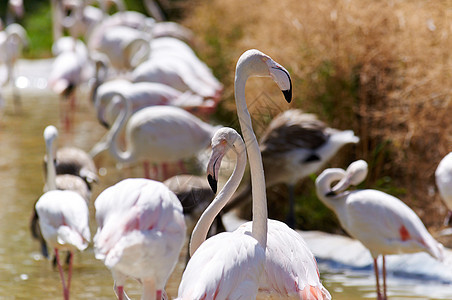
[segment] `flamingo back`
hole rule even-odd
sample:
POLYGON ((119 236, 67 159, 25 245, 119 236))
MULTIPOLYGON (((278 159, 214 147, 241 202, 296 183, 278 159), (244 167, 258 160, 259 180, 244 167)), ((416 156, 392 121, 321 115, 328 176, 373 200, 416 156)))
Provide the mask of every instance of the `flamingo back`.
POLYGON ((157 286, 164 286, 176 263, 184 241, 186 228, 181 204, 177 198, 166 186, 159 182, 145 179, 126 179, 107 189, 99 196, 95 203, 96 209, 96 217, 99 227, 94 240, 96 258, 104 260, 107 267, 117 270, 128 276, 139 278, 155 277, 157 286))
POLYGON ((89 214, 88 208, 84 199, 77 193, 70 191, 51 190, 42 195, 36 204, 36 210, 39 217, 39 222, 42 234, 44 238, 51 248, 55 248, 72 250, 73 249, 83 250, 87 248, 90 237, 90 233, 88 224, 89 214))

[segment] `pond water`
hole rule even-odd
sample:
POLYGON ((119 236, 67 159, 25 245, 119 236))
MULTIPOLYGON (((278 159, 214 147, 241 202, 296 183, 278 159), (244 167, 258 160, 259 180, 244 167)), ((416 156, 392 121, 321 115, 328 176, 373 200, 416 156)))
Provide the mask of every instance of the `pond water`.
MULTIPOLYGON (((21 90, 22 104, 20 110, 14 107, 10 89, 4 89, 5 104, 0 120, 0 293, 0 299, 62 299, 62 291, 58 272, 51 263, 41 256, 38 243, 31 238, 29 225, 34 203, 41 194, 44 182, 42 160, 45 150, 42 134, 45 127, 52 124, 61 129, 57 143, 59 147, 65 145, 76 146, 88 151, 101 138, 105 131, 95 118, 94 109, 84 95, 79 96, 73 126, 70 131, 62 130, 59 114, 59 102, 56 96, 44 90, 21 90)), ((91 245, 85 252, 75 254, 71 293, 71 299, 114 299, 112 277, 102 262, 95 259, 91 245)), ((375 298, 373 272, 370 268, 358 270, 336 266, 328 262, 321 262, 320 266, 324 283, 335 299, 352 299, 375 298)), ((452 287, 439 283, 430 283, 422 288, 422 280, 394 280, 389 280, 391 299, 452 299, 452 287)), ((138 166, 125 168, 118 171, 109 155, 104 155, 96 162, 104 167, 105 175, 101 176, 99 184, 94 187, 93 200, 105 188, 124 178, 141 176, 142 168, 138 166)), ((171 299, 175 297, 185 262, 185 249, 181 252, 180 261, 168 283, 167 291, 171 299)), ((140 299, 140 285, 130 279, 125 288, 132 299, 140 299)), ((91 205, 91 231, 93 235, 96 227, 92 202, 91 205)))

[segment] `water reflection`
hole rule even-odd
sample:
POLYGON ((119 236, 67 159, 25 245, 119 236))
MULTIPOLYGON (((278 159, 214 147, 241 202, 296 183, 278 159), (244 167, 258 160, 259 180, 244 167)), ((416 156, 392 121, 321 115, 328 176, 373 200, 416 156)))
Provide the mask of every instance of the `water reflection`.
MULTIPOLYGON (((96 121, 93 108, 84 95, 78 100, 74 126, 70 132, 64 132, 60 124, 58 98, 42 89, 34 89, 30 91, 21 90, 22 106, 20 111, 15 110, 10 90, 4 90, 6 105, 0 120, 0 279, 0 299, 62 299, 61 285, 58 272, 40 255, 38 242, 32 240, 28 227, 34 203, 41 194, 44 181, 42 170, 42 160, 45 150, 42 132, 47 125, 53 124, 60 128, 60 135, 57 142, 59 147, 65 145, 76 146, 88 151, 102 136, 106 131, 96 121)), ((114 299, 111 274, 100 261, 95 260, 92 245, 84 253, 75 253, 71 295, 72 299, 114 299)), ((331 293, 334 299, 356 299, 375 298, 373 273, 372 269, 355 270, 343 267, 339 267, 327 262, 321 262, 320 267, 324 283, 331 293)), ((391 299, 452 299, 452 292, 449 286, 438 283, 423 284, 421 280, 402 280, 390 277, 388 282, 391 299)), ((105 188, 126 177, 140 177, 142 170, 141 166, 124 168, 118 172, 112 159, 107 155, 101 155, 99 163, 105 168, 99 184, 94 187, 93 200, 105 188)), ((183 249, 177 266, 166 287, 170 298, 175 297, 184 265, 186 249, 183 249)), ((129 279, 125 288, 131 298, 138 299, 141 292, 139 284, 129 279)), ((91 231, 94 236, 96 224, 91 202, 91 231)), ((41 84, 38 79, 33 79, 25 84, 41 84)))

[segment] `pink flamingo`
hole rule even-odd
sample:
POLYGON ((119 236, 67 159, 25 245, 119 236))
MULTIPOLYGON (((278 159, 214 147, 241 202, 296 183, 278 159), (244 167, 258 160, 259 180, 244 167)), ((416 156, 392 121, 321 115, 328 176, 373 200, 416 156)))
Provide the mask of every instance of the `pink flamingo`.
MULTIPOLYGON (((184 159, 191 158, 207 147, 212 136, 217 128, 209 124, 202 121, 196 117, 182 109, 171 106, 153 106, 141 109, 131 116, 131 102, 121 94, 117 94, 127 109, 122 110, 107 134, 105 142, 101 143, 98 147, 103 149, 107 148, 115 159, 120 162, 127 163, 135 162, 140 160, 145 161, 144 168, 146 178, 150 177, 149 167, 148 162, 163 164, 173 162, 179 162, 184 159), (117 141, 120 132, 123 130, 124 126, 126 126, 125 130, 126 150, 124 151, 118 148, 117 141)), ((167 171, 165 165, 163 170, 165 179, 168 177, 167 171)), ((100 153, 100 151, 94 149, 93 153, 100 153)))
POLYGON ((96 219, 98 226, 97 232, 94 238, 94 246, 96 258, 101 259, 111 271, 115 282, 115 290, 120 300, 124 297, 124 284, 127 277, 139 279, 143 286, 142 299, 156 299, 161 300, 164 287, 176 264, 185 239, 186 227, 181 204, 177 197, 163 183, 145 179, 126 179, 103 191, 95 201, 96 219))
POLYGON ((342 227, 353 237, 359 240, 370 252, 374 260, 374 265, 376 281, 377 299, 382 300, 387 299, 386 292, 386 278, 385 255, 405 253, 426 252, 436 259, 443 260, 443 246, 430 235, 422 222, 412 209, 398 199, 380 191, 371 189, 350 191, 345 190, 351 185, 357 186, 366 178, 368 169, 365 161, 359 160, 352 163, 346 170, 334 168, 323 171, 316 180, 316 187, 318 198, 327 206, 335 212, 342 227), (380 289, 377 259, 380 254, 383 258, 383 292, 380 289), (339 181, 333 188, 332 183, 339 181))
POLYGON ((46 242, 55 252, 55 256, 63 286, 63 294, 65 300, 69 299, 70 284, 72 275, 72 252, 77 249, 81 251, 87 248, 90 238, 90 234, 88 222, 89 216, 89 212, 84 198, 77 193, 72 191, 51 190, 40 197, 35 206, 37 214, 39 217, 39 224, 40 230, 46 242), (66 283, 59 257, 59 250, 66 250, 70 252, 68 277, 66 283))
POLYGON ((307 299, 330 299, 329 293, 320 284, 315 260, 299 235, 280 222, 267 219, 265 183, 263 168, 258 145, 252 128, 251 119, 246 106, 245 93, 245 83, 249 76, 271 76, 281 89, 289 103, 291 98, 291 84, 288 72, 268 56, 257 50, 249 50, 242 55, 237 64, 235 84, 235 95, 238 115, 245 141, 231 128, 219 129, 212 140, 212 155, 208 165, 208 178, 213 190, 216 191, 218 174, 221 161, 227 151, 232 149, 237 156, 236 168, 224 187, 200 218, 192 235, 190 246, 192 257, 183 276, 178 295, 179 299, 252 299, 258 295, 285 297, 311 297, 307 299), (214 218, 233 194, 240 182, 246 163, 245 150, 248 150, 252 180, 253 196, 253 220, 232 233, 219 234, 205 241, 208 229, 214 218), (235 249, 242 246, 242 240, 250 240, 245 248, 235 249), (209 276, 200 278, 198 274, 202 274, 205 268, 209 276), (262 247, 266 256, 263 261, 260 252, 262 247), (255 245, 250 238, 256 239, 259 247, 249 245, 255 245), (296 258, 289 262, 286 261, 295 254, 296 258), (208 269, 210 265, 217 268, 208 269), (260 276, 255 274, 261 270, 260 276), (260 280, 255 281, 256 275, 260 280), (285 255, 286 251, 291 255, 285 255), (217 261, 221 258, 222 262, 217 261))
POLYGON ((452 216, 452 152, 448 153, 440 162, 435 172, 435 177, 437 186, 441 197, 444 202, 449 210, 444 222, 446 226, 450 224, 450 220, 452 216))

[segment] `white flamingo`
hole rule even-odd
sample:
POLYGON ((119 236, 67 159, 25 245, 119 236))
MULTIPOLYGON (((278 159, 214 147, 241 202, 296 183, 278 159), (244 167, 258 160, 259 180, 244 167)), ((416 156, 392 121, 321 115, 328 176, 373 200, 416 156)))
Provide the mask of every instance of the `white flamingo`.
POLYGON ((124 105, 117 94, 121 94, 131 102, 132 108, 132 114, 143 108, 158 105, 168 105, 180 107, 196 115, 205 115, 214 112, 214 104, 212 100, 207 100, 197 95, 187 92, 183 93, 167 85, 158 83, 148 82, 131 83, 130 81, 123 79, 114 79, 106 82, 100 85, 94 93, 95 97, 94 104, 99 122, 108 128, 111 126, 121 110, 125 109, 124 105))
POLYGON ((75 110, 76 100, 76 93, 78 88, 84 80, 84 74, 86 74, 86 67, 89 65, 85 50, 80 50, 84 48, 78 43, 73 41, 73 49, 68 51, 66 47, 70 47, 70 38, 64 38, 63 42, 55 45, 55 51, 57 52, 61 51, 56 57, 52 64, 51 71, 48 78, 48 84, 51 90, 60 96, 61 100, 60 109, 61 119, 66 129, 69 130, 72 124, 73 114, 75 110))
POLYGON ((327 206, 335 212, 342 227, 353 237, 359 240, 370 252, 374 260, 377 295, 378 299, 387 299, 386 292, 386 278, 385 255, 405 253, 426 252, 435 258, 441 260, 443 259, 443 247, 429 233, 415 212, 399 199, 380 191, 369 189, 363 190, 345 191, 351 185, 359 185, 367 175, 367 163, 361 159, 351 164, 346 171, 334 168, 323 171, 316 180, 317 197, 327 206), (380 254, 383 258, 383 292, 380 289, 377 259, 380 254), (331 184, 340 181, 333 188, 331 184))
POLYGON ((252 127, 250 116, 246 107, 245 92, 246 79, 251 76, 271 76, 282 90, 289 102, 291 98, 291 84, 288 72, 266 55, 256 50, 249 50, 242 55, 237 64, 235 83, 235 94, 237 111, 247 147, 253 185, 253 220, 232 233, 219 234, 204 242, 208 229, 214 218, 232 195, 239 184, 246 165, 245 144, 234 130, 226 128, 218 131, 212 140, 212 154, 208 167, 208 177, 212 187, 215 192, 221 159, 230 148, 237 154, 237 162, 233 173, 222 190, 199 220, 193 233, 190 245, 190 251, 193 255, 183 276, 178 295, 179 299, 200 299, 204 294, 206 299, 255 299, 259 287, 259 293, 268 296, 286 297, 291 296, 295 299, 306 299, 301 297, 312 297, 307 299, 330 299, 329 294, 320 283, 314 258, 298 234, 280 222, 267 220, 265 184, 262 162, 257 142, 252 127), (240 246, 241 238, 249 239, 249 236, 256 238, 260 245, 266 245, 266 255, 263 276, 256 282, 249 274, 246 281, 241 280, 244 273, 233 273, 242 261, 249 262, 253 272, 257 272, 257 266, 263 262, 256 259, 251 265, 250 257, 243 257, 245 249, 240 251, 228 249, 240 246), (204 274, 203 269, 212 264, 223 268, 207 272, 211 277, 200 278, 198 274, 204 274), (233 286, 242 282, 247 285, 246 289, 238 289, 233 286), (224 275, 223 260, 232 274, 224 275), (222 263, 216 261, 218 252, 221 257, 222 263), (268 225, 268 241, 267 238, 267 223, 268 225))
POLYGON ((4 30, 0 31, 0 63, 6 66, 7 77, 3 85, 10 83, 13 89, 14 102, 16 106, 20 105, 20 98, 17 93, 15 79, 15 67, 18 59, 21 57, 23 48, 28 45, 28 41, 27 34, 25 30, 20 24, 13 23, 8 25, 4 30))
POLYGON ((34 215, 32 220, 31 229, 34 236, 40 240, 42 253, 47 257, 47 247, 54 249, 55 255, 55 261, 58 267, 62 282, 64 299, 69 299, 70 284, 72 275, 72 251, 77 250, 82 251, 86 249, 90 240, 89 221, 89 212, 87 204, 89 195, 86 184, 80 177, 72 175, 57 175, 53 157, 52 143, 57 136, 57 129, 53 126, 48 126, 44 131, 44 138, 46 143, 47 161, 46 163, 47 167, 46 192, 39 198, 35 205, 34 215), (65 280, 63 270, 60 262, 59 253, 60 250, 64 250, 69 251, 69 266, 67 282, 65 280))
POLYGON ((446 206, 448 210, 448 213, 443 224, 448 225, 450 224, 450 220, 452 216, 452 152, 448 153, 440 162, 435 172, 436 185, 437 185, 440 195, 446 206))
MULTIPOLYGON (((126 98, 120 94, 118 94, 126 108, 121 111, 108 133, 104 145, 99 145, 100 148, 107 147, 112 155, 118 162, 129 163, 141 160, 145 160, 145 176, 149 178, 149 169, 148 162, 160 164, 171 162, 178 162, 184 159, 193 157, 208 146, 209 142, 215 131, 216 127, 202 121, 193 115, 180 108, 169 106, 156 106, 144 108, 140 110, 131 116, 131 102, 126 98), (119 134, 125 126, 126 151, 118 149, 117 140, 119 134)), ((164 167, 164 177, 167 177, 166 171, 164 167)))
MULTIPOLYGON (((328 127, 325 123, 317 119, 316 115, 305 113, 298 109, 289 109, 274 118, 264 132, 260 141, 260 146, 264 167, 266 183, 266 188, 282 183, 288 185, 289 195, 289 208, 287 216, 287 223, 291 228, 295 228, 295 198, 294 191, 296 183, 310 175, 317 172, 346 144, 359 142, 359 138, 355 136, 352 130, 340 130, 328 127)), ((249 195, 252 189, 249 184, 244 190, 233 198, 224 209, 225 213, 239 205, 246 203, 245 199, 250 199, 249 195)))
POLYGON ((69 295, 72 267, 72 253, 75 249, 81 251, 87 248, 90 237, 89 224, 88 226, 89 212, 85 201, 78 193, 71 191, 52 190, 42 195, 36 203, 36 211, 39 218, 39 224, 42 235, 47 243, 54 251, 62 282, 64 299, 69 299, 69 295), (66 250, 70 253, 68 277, 66 284, 63 272, 59 258, 59 250, 66 250))
POLYGON ((103 260, 106 266, 111 270, 115 283, 115 291, 121 300, 125 294, 123 288, 126 278, 130 277, 140 280, 143 286, 142 299, 161 299, 163 290, 168 279, 176 264, 185 239, 186 227, 181 205, 176 196, 163 184, 159 182, 145 179, 126 179, 103 191, 95 201, 96 219, 98 226, 97 232, 94 238, 94 246, 96 258, 103 260))
POLYGON ((166 37, 164 38, 158 38, 151 41, 151 50, 149 58, 134 69, 132 73, 132 81, 137 82, 157 82, 165 84, 184 92, 190 91, 205 98, 212 98, 215 102, 219 101, 223 87, 213 75, 210 69, 202 62, 198 58, 187 44, 175 38, 166 37))
MULTIPOLYGON (((46 148, 46 154, 44 159, 45 165, 45 183, 44 192, 55 190, 68 190, 78 193, 85 201, 88 206, 91 196, 91 184, 97 180, 97 170, 92 160, 88 154, 79 148, 71 147, 66 147, 58 149, 55 156, 54 142, 58 135, 58 130, 52 125, 48 125, 44 131, 44 137, 46 148)), ((42 234, 39 224, 39 217, 35 208, 31 219, 30 229, 33 237, 39 241, 41 245, 41 251, 44 257, 49 257, 47 244, 42 234)))
POLYGON ((88 48, 91 53, 97 51, 103 53, 108 57, 110 65, 119 73, 124 73, 133 69, 146 60, 150 52, 150 43, 151 36, 146 32, 123 25, 109 26, 103 26, 100 23, 93 31, 88 40, 88 48))
MULTIPOLYGON (((321 284, 315 258, 300 235, 283 223, 275 220, 268 220, 266 259, 263 276, 259 285, 259 295, 263 297, 275 297, 287 299, 330 299, 329 293, 321 284)), ((220 129, 215 135, 212 141, 213 153, 209 162, 207 171, 209 180, 215 191, 222 158, 230 149, 237 155, 237 164, 246 165, 245 145, 236 131, 231 129, 220 129)), ((214 218, 231 196, 242 178, 243 170, 240 174, 235 171, 218 196, 201 217, 192 235, 190 251, 196 255, 199 244, 205 240, 207 231, 214 218), (235 182, 234 187, 228 182, 235 182)), ((237 232, 243 234, 251 231, 252 222, 248 222, 240 227, 237 232)))

